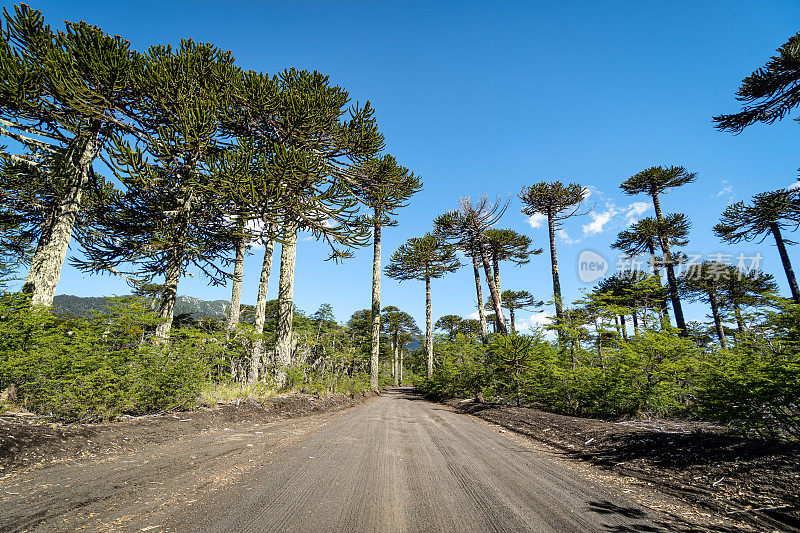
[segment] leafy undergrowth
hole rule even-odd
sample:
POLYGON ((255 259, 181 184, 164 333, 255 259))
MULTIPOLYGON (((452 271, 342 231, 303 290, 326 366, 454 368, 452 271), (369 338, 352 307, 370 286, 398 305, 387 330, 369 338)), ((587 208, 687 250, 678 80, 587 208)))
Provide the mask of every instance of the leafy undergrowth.
POLYGON ((737 518, 753 520, 761 526, 775 528, 800 528, 800 443, 747 438, 726 434, 722 429, 709 424, 640 418, 617 422, 560 415, 522 407, 513 407, 468 400, 447 400, 451 406, 563 450, 568 455, 653 483, 665 491, 737 518))

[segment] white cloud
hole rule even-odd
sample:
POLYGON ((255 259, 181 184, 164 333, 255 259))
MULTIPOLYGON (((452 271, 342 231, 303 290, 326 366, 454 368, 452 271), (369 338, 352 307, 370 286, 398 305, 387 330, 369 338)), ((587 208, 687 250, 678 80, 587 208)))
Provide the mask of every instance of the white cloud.
POLYGON ((477 310, 472 313, 468 315, 467 316, 466 318, 475 320, 479 319, 479 311, 477 310))
POLYGON ((733 203, 734 199, 733 189, 732 185, 729 184, 728 180, 721 180, 721 187, 719 191, 715 194, 710 197, 717 198, 727 196, 728 198, 727 200, 728 204, 733 203))
POLYGON ((566 230, 561 229, 557 231, 558 237, 564 242, 569 245, 579 243, 582 239, 574 239, 570 237, 566 230))
POLYGON ((538 229, 542 227, 546 223, 547 219, 546 215, 540 213, 536 213, 532 215, 527 219, 528 224, 534 229, 538 229))
POLYGON ((793 182, 792 184, 788 186, 788 189, 792 190, 796 189, 800 189, 800 180, 793 182))
POLYGON ((614 204, 610 202, 606 202, 606 210, 601 212, 593 210, 589 212, 589 216, 593 219, 590 223, 582 226, 584 235, 592 235, 602 233, 605 227, 619 212, 614 204))
POLYGON ((650 204, 646 202, 634 202, 625 207, 625 225, 629 226, 639 221, 639 217, 651 208, 650 204))
POLYGON ((527 326, 530 328, 537 327, 543 327, 552 324, 552 316, 547 313, 547 311, 541 311, 530 316, 527 322, 527 326))
POLYGON ((728 184, 729 182, 726 180, 722 180, 721 183, 722 186, 720 190, 716 193, 715 197, 719 197, 724 195, 728 195, 732 193, 732 185, 728 184))

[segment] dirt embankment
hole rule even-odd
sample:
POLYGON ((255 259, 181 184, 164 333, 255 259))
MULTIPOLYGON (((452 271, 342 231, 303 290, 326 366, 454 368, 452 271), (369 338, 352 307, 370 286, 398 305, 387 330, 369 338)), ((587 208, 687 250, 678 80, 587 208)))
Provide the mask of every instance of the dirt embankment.
POLYGON ((706 424, 644 419, 614 422, 565 416, 529 409, 483 403, 472 400, 451 399, 443 402, 451 406, 563 450, 568 455, 654 484, 663 491, 735 518, 741 518, 772 529, 800 530, 800 444, 742 438, 724 433, 722 429, 706 424))
POLYGON ((334 394, 323 397, 299 394, 271 398, 260 402, 244 401, 211 408, 127 418, 115 422, 88 424, 55 424, 38 417, 0 416, 0 473, 19 467, 32 466, 41 462, 63 459, 92 457, 100 453, 117 452, 132 449, 145 442, 158 443, 198 433, 209 427, 225 424, 232 425, 251 422, 255 420, 269 422, 276 420, 338 410, 358 404, 377 394, 371 391, 354 395, 334 394))

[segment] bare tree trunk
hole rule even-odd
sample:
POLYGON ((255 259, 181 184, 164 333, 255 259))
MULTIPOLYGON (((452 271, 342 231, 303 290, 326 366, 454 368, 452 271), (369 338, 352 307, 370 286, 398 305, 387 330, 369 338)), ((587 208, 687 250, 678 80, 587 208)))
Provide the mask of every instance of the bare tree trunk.
MULTIPOLYGON (((559 274, 557 262, 557 257, 555 239, 555 223, 552 214, 548 212, 548 229, 550 246, 551 266, 556 316, 556 324, 560 326, 562 322, 563 309, 562 304, 561 290, 559 274)), ((563 332, 559 328, 558 333, 559 342, 563 342, 563 332)))
POLYGON ((488 343, 488 329, 486 316, 484 306, 482 289, 480 277, 478 259, 475 253, 472 253, 472 259, 475 279, 478 304, 478 309, 481 331, 481 339, 483 344, 488 343))
POLYGON ((432 325, 431 287, 431 280, 429 276, 426 276, 425 280, 426 284, 426 342, 427 364, 427 377, 430 379, 433 375, 433 348, 432 325))
POLYGON ((712 310, 712 314, 715 325, 715 329, 722 348, 727 349, 727 340, 726 340, 717 302, 716 296, 713 291, 707 291, 709 298, 709 302, 712 310))
POLYGON ((399 386, 399 341, 398 336, 396 330, 392 336, 391 346, 392 360, 392 368, 393 382, 394 386, 399 386))
POLYGON ((296 226, 293 222, 286 225, 285 232, 285 240, 281 248, 281 254, 280 275, 278 293, 278 310, 276 332, 275 362, 278 370, 277 377, 278 383, 283 384, 286 378, 286 369, 291 363, 292 337, 294 272, 296 260, 296 247, 297 231, 296 226))
POLYGON ((638 321, 637 314, 636 310, 632 310, 632 318, 634 331, 634 335, 637 336, 639 335, 639 326, 638 321))
POLYGON ((494 281, 497 291, 500 296, 502 301, 502 292, 500 283, 499 262, 498 257, 497 259, 497 255, 493 250, 491 260, 492 258, 494 281))
POLYGON ((73 228, 79 211, 84 190, 88 182, 91 164, 99 152, 100 144, 98 139, 99 123, 93 123, 88 137, 79 141, 68 158, 67 169, 69 176, 67 189, 64 195, 57 199, 44 224, 22 291, 31 295, 31 304, 39 306, 51 306, 71 239, 73 228))
POLYGON ((404 352, 402 347, 401 345, 398 349, 399 355, 399 381, 401 385, 403 381, 404 361, 404 352))
POLYGON ((776 241, 783 266, 792 295, 792 298, 795 304, 800 304, 800 292, 794 272, 786 250, 784 240, 781 235, 780 229, 777 224, 771 225, 771 230, 776 241))
POLYGON ((620 328, 622 333, 623 339, 623 340, 627 341, 628 339, 626 322, 625 317, 625 315, 621 314, 619 315, 620 319, 620 328))
POLYGON ((514 307, 509 307, 510 316, 511 332, 514 334, 516 334, 515 322, 515 318, 514 307))
POLYGON ((246 244, 244 238, 239 238, 235 243, 235 251, 236 255, 234 265, 234 270, 232 280, 232 286, 231 305, 228 316, 228 322, 226 328, 228 334, 235 329, 239 322, 241 306, 241 292, 243 277, 243 267, 246 244))
POLYGON ((256 339, 252 348, 251 357, 251 364, 248 379, 249 383, 254 383, 258 381, 263 349, 263 341, 262 337, 266 318, 266 309, 267 297, 274 247, 274 242, 271 238, 265 244, 264 256, 262 266, 255 309, 254 324, 254 332, 256 339))
POLYGON ((170 251, 167 265, 162 293, 157 313, 160 320, 156 327, 155 336, 161 339, 166 339, 170 334, 173 318, 177 292, 177 287, 180 279, 183 256, 183 249, 180 248, 170 251))
MULTIPOLYGON (((661 275, 660 270, 656 264, 656 257, 655 246, 651 238, 648 244, 649 251, 651 256, 651 262, 653 266, 653 273, 656 277, 659 288, 662 287, 661 275)), ((668 306, 665 300, 660 301, 661 314, 661 328, 662 330, 670 325, 670 321, 668 309, 668 306)))
MULTIPOLYGON (((659 230, 659 240, 664 256, 664 262, 666 263, 667 277, 670 289, 670 294, 677 326, 681 331, 681 336, 686 336, 687 330, 678 291, 677 280, 675 275, 673 262, 668 241, 659 230)), ((658 196, 655 192, 652 196, 658 222, 661 224, 664 220, 658 196)))
POLYGON ((496 331, 503 335, 507 335, 507 330, 504 316, 502 310, 500 295, 497 288, 490 266, 490 260, 483 246, 479 242, 478 246, 481 256, 484 268, 484 271, 489 288, 495 314, 495 321, 496 331))
POLYGON ((740 336, 745 330, 744 322, 743 320, 741 310, 738 302, 734 301, 733 304, 734 313, 737 324, 737 332, 740 336))
POLYGON ((380 316, 381 306, 380 302, 381 280, 381 225, 377 222, 379 215, 376 209, 375 216, 376 222, 373 229, 374 241, 372 284, 371 323, 371 346, 370 369, 370 387, 376 391, 379 387, 379 368, 380 316))

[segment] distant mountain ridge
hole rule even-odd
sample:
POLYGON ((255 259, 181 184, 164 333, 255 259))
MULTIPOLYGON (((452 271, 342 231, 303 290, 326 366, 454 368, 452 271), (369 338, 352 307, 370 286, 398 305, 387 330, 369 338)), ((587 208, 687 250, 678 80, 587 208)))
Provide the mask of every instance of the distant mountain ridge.
MULTIPOLYGON (((213 318, 226 319, 231 302, 223 300, 207 301, 188 296, 177 296, 174 315, 191 315, 193 319, 202 318, 213 318)), ((53 303, 53 311, 57 314, 67 314, 84 317, 90 316, 92 311, 103 312, 107 309, 109 298, 105 297, 82 297, 71 295, 55 295, 53 303)))

